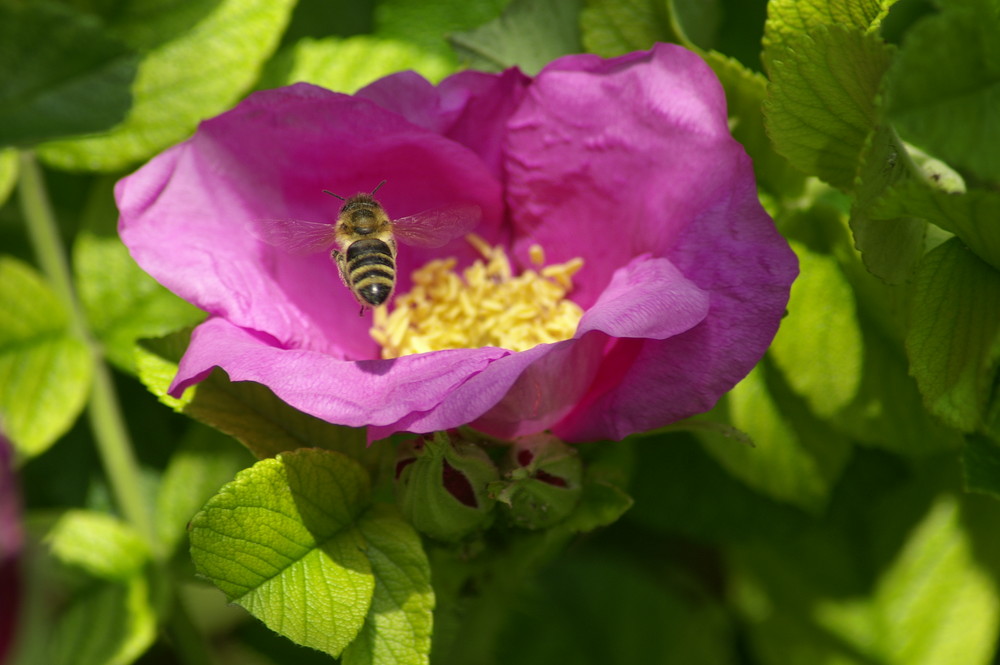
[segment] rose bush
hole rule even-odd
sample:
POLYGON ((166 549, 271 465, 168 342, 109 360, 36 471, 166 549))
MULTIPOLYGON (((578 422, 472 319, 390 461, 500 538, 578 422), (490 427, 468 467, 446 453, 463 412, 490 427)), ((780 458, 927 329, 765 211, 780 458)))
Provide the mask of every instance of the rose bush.
MULTIPOLYGON (((389 76, 350 96, 303 84, 255 93, 234 109, 202 124, 197 133, 117 184, 121 236, 139 265, 176 293, 210 314, 194 332, 171 390, 175 395, 221 366, 233 380, 261 382, 294 407, 333 423, 368 427, 371 439, 399 431, 426 432, 468 424, 499 437, 512 437, 549 429, 565 440, 620 439, 709 409, 757 363, 777 330, 797 268, 794 256, 758 202, 750 158, 728 132, 724 90, 699 56, 674 45, 608 60, 588 55, 561 57, 531 79, 514 69, 498 74, 463 71, 434 86, 411 72, 389 76), (388 181, 377 196, 393 218, 456 203, 479 205, 483 215, 475 233, 508 253, 516 265, 529 266, 528 247, 538 243, 552 262, 583 258, 570 297, 585 311, 572 338, 519 351, 493 347, 450 349, 384 360, 328 254, 295 256, 259 241, 251 231, 254 220, 270 218, 334 219, 338 208, 322 189, 347 194, 370 190, 383 178, 388 181)), ((437 250, 403 247, 399 252, 397 293, 408 291, 412 271, 434 258, 456 257, 462 267, 479 255, 460 238, 437 250)))

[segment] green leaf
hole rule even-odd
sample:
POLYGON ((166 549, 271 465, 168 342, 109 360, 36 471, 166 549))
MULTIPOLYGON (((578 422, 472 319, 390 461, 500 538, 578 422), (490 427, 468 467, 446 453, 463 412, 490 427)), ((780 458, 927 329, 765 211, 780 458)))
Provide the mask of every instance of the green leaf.
POLYGON ((93 372, 93 359, 86 343, 71 334, 68 314, 59 298, 32 268, 12 258, 0 257, 0 412, 5 430, 20 456, 31 457, 40 454, 66 432, 79 416, 88 396, 93 372))
POLYGON ((194 27, 220 4, 221 0, 125 0, 112 4, 103 15, 110 29, 127 43, 143 50, 150 50, 171 39, 176 38, 194 27))
POLYGON ((877 123, 876 98, 883 75, 889 64, 891 50, 875 35, 856 31, 835 25, 822 25, 803 33, 788 34, 765 50, 768 60, 771 83, 764 109, 768 131, 778 152, 798 168, 844 190, 852 187, 858 167, 859 158, 867 136, 877 123))
POLYGON ((765 49, 773 44, 779 43, 789 36, 809 32, 818 26, 829 26, 838 25, 856 32, 869 32, 877 29, 896 0, 771 0, 768 4, 768 16, 766 24, 765 49))
POLYGON ((742 445, 718 433, 698 430, 696 434, 713 457, 733 475, 770 498, 790 503, 806 511, 818 513, 825 507, 833 486, 851 455, 851 446, 845 437, 827 427, 810 413, 801 399, 794 395, 776 370, 768 369, 765 364, 757 367, 726 396, 709 415, 709 419, 726 422, 748 434, 755 443, 755 447, 742 445))
POLYGON ((549 62, 563 55, 580 52, 582 48, 578 23, 578 16, 582 7, 582 0, 513 0, 499 17, 472 30, 453 34, 450 38, 460 57, 470 67, 490 71, 498 71, 516 65, 528 74, 533 75, 549 62))
POLYGON ((368 476, 358 464, 343 455, 326 451, 305 449, 262 461, 242 472, 219 492, 191 522, 192 557, 199 573, 209 578, 229 599, 245 608, 271 629, 303 645, 337 657, 362 629, 375 590, 375 578, 358 520, 371 501, 368 476))
POLYGON ((992 661, 1000 614, 992 580, 976 561, 969 535, 963 530, 958 501, 953 497, 942 497, 935 502, 928 513, 912 533, 890 568, 881 575, 870 599, 826 600, 814 609, 818 623, 879 662, 913 665, 948 663, 985 664, 992 661))
POLYGON ((937 498, 898 544, 885 535, 908 523, 910 506, 864 497, 868 512, 852 515, 851 532, 829 528, 807 530, 779 548, 767 544, 734 552, 733 597, 749 620, 748 630, 755 662, 772 665, 794 662, 825 663, 879 663, 887 665, 927 665, 946 663, 990 664, 997 634, 998 607, 992 580, 977 559, 956 498, 946 495, 937 498))
POLYGON ((668 7, 674 28, 678 34, 683 36, 682 45, 695 46, 705 49, 713 47, 717 41, 717 35, 725 9, 720 6, 720 0, 668 0, 668 7))
POLYGON ((320 40, 302 39, 296 44, 292 57, 292 68, 286 79, 287 84, 304 81, 325 87, 329 89, 352 94, 359 89, 380 78, 402 70, 414 70, 435 84, 455 69, 446 59, 437 54, 425 52, 418 47, 402 41, 366 36, 358 36, 344 39, 330 38, 320 40))
POLYGON ((161 336, 199 322, 205 317, 205 313, 174 295, 139 268, 117 236, 102 236, 86 231, 77 234, 73 248, 73 264, 78 292, 92 331, 101 343, 107 356, 117 367, 135 373, 135 343, 141 338, 161 336))
POLYGON ((920 264, 915 278, 906 345, 911 369, 929 410, 951 426, 970 433, 981 425, 991 387, 994 383, 1000 351, 1000 274, 971 253, 956 237, 932 250, 920 264))
POLYGON ((156 499, 156 527, 157 541, 162 553, 168 556, 172 554, 186 534, 187 524, 212 496, 240 470, 252 464, 253 458, 230 438, 210 428, 197 425, 189 429, 188 434, 173 453, 161 480, 156 499))
POLYGON ((435 596, 430 581, 430 565, 418 534, 391 506, 379 504, 372 507, 357 524, 366 542, 365 553, 371 563, 375 586, 370 610, 358 638, 348 646, 343 655, 344 665, 417 664, 429 662, 435 596))
POLYGON ((943 12, 925 19, 908 31, 888 78, 888 116, 907 140, 956 166, 970 169, 984 179, 1000 180, 1000 45, 996 37, 1000 32, 1000 11, 992 1, 971 1, 964 3, 943 3, 943 12))
POLYGON ((862 363, 863 375, 855 398, 832 418, 832 424, 858 442, 906 456, 923 456, 956 450, 962 445, 959 433, 946 427, 925 409, 916 382, 908 373, 908 365, 900 343, 890 339, 869 321, 862 326, 864 355, 862 363))
POLYGON ((965 447, 962 454, 962 463, 964 474, 964 484, 967 491, 984 493, 1000 500, 1000 444, 987 436, 976 434, 967 437, 965 447))
POLYGON ((2 206, 8 199, 17 181, 18 173, 18 155, 15 149, 9 148, 7 149, 0 149, 0 206, 2 206))
POLYGON ((0 145, 27 145, 51 138, 105 130, 123 119, 131 104, 130 86, 136 75, 138 55, 108 34, 97 21, 59 5, 36 3, 24 5, 0 3, 0 145))
POLYGON ((447 35, 460 31, 472 29, 499 16, 510 0, 481 0, 477 2, 468 2, 464 0, 440 0, 430 3, 420 0, 380 0, 375 7, 376 35, 408 42, 428 53, 435 53, 454 62, 454 56, 446 40, 447 35))
POLYGON ((150 555, 149 548, 137 532, 127 524, 108 514, 82 510, 70 510, 62 515, 46 537, 54 556, 64 564, 80 568, 95 577, 113 581, 124 581, 141 572, 142 568, 149 560, 150 555))
POLYGON ((713 69, 725 89, 730 125, 733 136, 742 144, 752 159, 755 173, 758 184, 772 193, 790 198, 803 190, 805 179, 803 175, 789 164, 788 160, 776 152, 765 131, 762 105, 766 95, 767 81, 761 74, 750 70, 737 61, 720 53, 713 51, 701 55, 713 69))
POLYGON ((121 583, 105 582, 75 596, 48 635, 47 653, 43 660, 34 661, 54 665, 127 665, 136 661, 156 640, 156 617, 151 605, 148 584, 143 576, 136 575, 121 583))
POLYGON ((911 175, 906 167, 908 159, 905 147, 888 127, 882 125, 870 135, 863 150, 856 198, 851 211, 850 224, 857 247, 868 270, 889 284, 902 284, 909 280, 924 253, 927 223, 903 211, 889 212, 877 205, 884 193, 897 183, 910 181, 911 175))
POLYGON ((980 258, 1000 270, 1000 193, 984 190, 973 190, 963 193, 952 193, 934 188, 929 184, 911 179, 895 187, 875 204, 872 215, 888 217, 906 215, 922 218, 956 235, 980 258))
POLYGON ((293 0, 227 0, 190 30, 152 50, 143 59, 133 86, 134 105, 123 122, 109 132, 89 138, 51 143, 40 147, 39 154, 47 163, 62 169, 112 171, 124 169, 187 137, 201 120, 226 110, 253 84, 264 60, 272 53, 288 19, 293 0))
POLYGON ((606 57, 612 57, 638 50, 650 49, 656 42, 680 42, 680 36, 675 33, 665 6, 650 0, 586 0, 584 8, 580 15, 581 38, 586 51, 606 57))
POLYGON ((373 473, 380 468, 389 450, 386 446, 367 446, 363 430, 334 425, 296 410, 282 401, 267 387, 253 382, 231 382, 221 369, 217 369, 198 385, 188 389, 180 400, 165 394, 177 371, 177 363, 186 345, 185 335, 175 335, 164 339, 145 342, 137 351, 137 364, 140 380, 168 406, 239 440, 258 458, 272 457, 281 452, 304 447, 318 447, 344 453, 364 464, 373 473))
POLYGON ((525 587, 525 592, 499 640, 499 662, 523 665, 544 665, 552 663, 638 665, 654 663, 701 664, 721 665, 734 663, 732 628, 724 610, 714 602, 691 593, 689 588, 673 588, 661 560, 647 569, 631 559, 598 551, 565 557, 542 572, 536 581, 525 587))
POLYGON ((822 418, 828 418, 852 401, 861 382, 863 347, 853 292, 835 257, 810 251, 804 244, 791 242, 800 262, 800 275, 792 286, 787 316, 783 319, 770 351, 777 366, 781 369, 792 388, 805 399, 814 413, 822 418))
POLYGON ((695 540, 710 543, 730 543, 759 539, 765 542, 779 542, 802 529, 809 522, 805 513, 785 503, 781 503, 753 490, 720 467, 698 443, 694 436, 685 433, 640 438, 635 441, 638 458, 636 477, 630 488, 635 498, 635 505, 625 516, 626 523, 635 522, 647 529, 686 536, 695 540))

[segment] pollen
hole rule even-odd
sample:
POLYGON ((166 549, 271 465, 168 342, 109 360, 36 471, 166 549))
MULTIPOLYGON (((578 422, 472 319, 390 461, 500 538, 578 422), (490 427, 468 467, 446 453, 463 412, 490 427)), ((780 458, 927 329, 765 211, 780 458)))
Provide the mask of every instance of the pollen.
POLYGON ((573 337, 584 310, 566 296, 573 290, 573 276, 584 264, 580 257, 563 263, 545 266, 545 254, 539 245, 532 246, 528 253, 532 266, 516 275, 503 248, 491 246, 475 234, 465 238, 482 255, 458 275, 454 258, 435 260, 416 270, 412 276, 413 286, 408 293, 397 295, 391 313, 383 305, 375 309, 371 335, 382 347, 382 358, 391 358, 437 350, 494 346, 517 351, 527 350, 538 344, 561 341, 573 337))

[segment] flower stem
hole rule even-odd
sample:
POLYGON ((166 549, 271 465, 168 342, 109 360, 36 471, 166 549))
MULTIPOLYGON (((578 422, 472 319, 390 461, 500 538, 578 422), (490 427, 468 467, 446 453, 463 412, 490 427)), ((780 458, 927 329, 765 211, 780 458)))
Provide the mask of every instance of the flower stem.
POLYGON ((33 248, 43 272, 69 312, 71 332, 86 343, 93 361, 94 377, 88 408, 90 423, 116 501, 126 520, 146 539, 150 546, 154 545, 153 524, 140 484, 140 473, 117 397, 112 378, 99 347, 90 334, 84 314, 74 291, 69 267, 55 217, 48 199, 41 170, 31 152, 21 152, 20 159, 19 197, 33 248))

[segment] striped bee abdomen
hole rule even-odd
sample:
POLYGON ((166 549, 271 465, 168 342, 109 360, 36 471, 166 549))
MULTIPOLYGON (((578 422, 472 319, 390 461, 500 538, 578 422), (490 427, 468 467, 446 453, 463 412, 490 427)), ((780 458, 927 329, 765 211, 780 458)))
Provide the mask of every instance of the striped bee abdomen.
POLYGON ((351 244, 346 250, 346 268, 349 285, 360 300, 372 306, 380 305, 388 299, 393 291, 395 280, 395 264, 389 245, 378 238, 364 238, 351 244))

